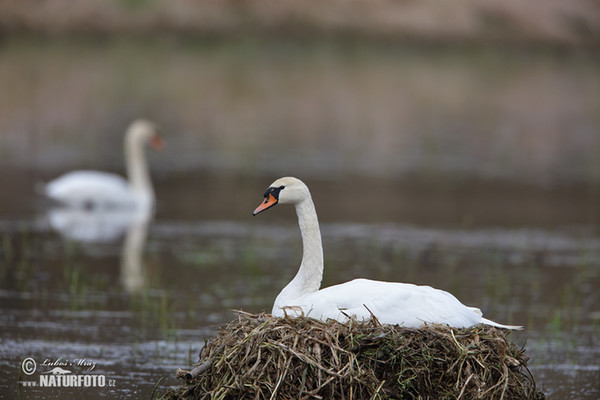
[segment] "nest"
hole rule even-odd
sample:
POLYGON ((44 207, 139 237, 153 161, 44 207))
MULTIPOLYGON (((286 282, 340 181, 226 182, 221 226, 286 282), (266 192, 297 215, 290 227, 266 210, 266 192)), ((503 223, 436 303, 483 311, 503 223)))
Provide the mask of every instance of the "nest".
POLYGON ((265 314, 255 315, 240 312, 237 320, 222 328, 216 338, 206 344, 200 355, 200 364, 190 372, 179 370, 177 376, 186 380, 184 385, 166 394, 163 398, 171 400, 208 399, 460 399, 544 399, 543 393, 536 391, 535 383, 527 367, 524 351, 508 341, 505 332, 494 327, 482 326, 460 329, 436 325, 417 329, 378 324, 376 319, 363 322, 352 320, 345 323, 334 321, 324 322, 305 317, 293 318, 275 318, 265 314))

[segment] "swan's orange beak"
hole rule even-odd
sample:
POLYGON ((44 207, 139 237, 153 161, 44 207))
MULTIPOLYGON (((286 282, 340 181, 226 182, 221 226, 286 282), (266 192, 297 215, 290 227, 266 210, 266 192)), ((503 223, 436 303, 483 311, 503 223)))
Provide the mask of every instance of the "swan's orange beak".
POLYGON ((164 146, 164 142, 161 137, 157 134, 153 136, 150 142, 150 146, 156 151, 160 151, 162 150, 164 146))
POLYGON ((267 209, 277 204, 278 203, 278 199, 273 196, 272 194, 268 194, 268 195, 262 203, 254 210, 253 215, 254 216, 267 209))

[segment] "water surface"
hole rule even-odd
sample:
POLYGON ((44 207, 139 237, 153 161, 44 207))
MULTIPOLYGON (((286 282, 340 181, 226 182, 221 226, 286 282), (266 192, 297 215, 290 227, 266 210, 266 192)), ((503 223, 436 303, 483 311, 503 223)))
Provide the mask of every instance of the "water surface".
POLYGON ((382 45, 233 42, 220 43, 56 42, 37 43, 7 40, 0 61, 0 181, 5 189, 0 197, 0 294, 2 311, 0 329, 1 388, 12 397, 62 399, 89 397, 149 398, 177 384, 174 370, 193 364, 204 342, 217 333, 218 326, 235 318, 234 308, 252 312, 269 311, 279 290, 292 278, 301 258, 301 246, 293 209, 281 205, 255 218, 250 217, 268 184, 281 175, 297 175, 310 185, 322 225, 326 264, 324 286, 360 277, 431 285, 451 292, 466 304, 481 307, 486 317, 503 323, 524 325, 526 330, 510 335, 516 343, 526 346, 532 372, 540 388, 552 399, 596 399, 600 394, 600 290, 600 182, 599 143, 600 66, 595 58, 584 54, 567 54, 400 48, 382 45), (53 209, 35 192, 40 183, 75 168, 99 168, 123 174, 121 136, 126 123, 142 114, 160 122, 168 146, 162 154, 149 154, 157 199, 156 215, 129 219, 116 215, 84 216, 53 209), (103 375, 112 385, 101 388, 24 387, 18 383, 29 380, 19 364, 28 357, 37 362, 33 380, 59 364, 80 374, 103 375))

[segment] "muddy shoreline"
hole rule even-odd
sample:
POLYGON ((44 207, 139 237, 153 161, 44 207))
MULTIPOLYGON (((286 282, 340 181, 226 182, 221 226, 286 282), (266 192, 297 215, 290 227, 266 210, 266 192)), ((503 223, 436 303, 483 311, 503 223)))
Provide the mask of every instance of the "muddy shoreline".
POLYGON ((227 1, 200 1, 184 0, 161 2, 142 0, 113 1, 93 0, 74 3, 66 0, 40 1, 26 0, 0 3, 0 35, 27 34, 45 36, 59 35, 78 36, 85 35, 100 36, 124 34, 150 36, 169 34, 184 36, 234 37, 257 36, 336 38, 371 38, 407 42, 469 44, 549 45, 566 47, 593 46, 600 44, 600 8, 594 2, 585 0, 561 1, 508 1, 498 2, 474 0, 446 3, 435 1, 403 1, 383 0, 375 2, 360 0, 345 1, 333 0, 307 3, 303 2, 265 0, 227 1))

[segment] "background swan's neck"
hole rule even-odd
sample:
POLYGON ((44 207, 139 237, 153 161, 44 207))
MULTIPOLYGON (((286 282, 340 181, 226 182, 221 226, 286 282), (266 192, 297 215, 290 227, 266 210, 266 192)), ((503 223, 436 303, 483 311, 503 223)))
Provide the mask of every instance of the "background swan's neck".
POLYGON ((303 295, 318 291, 320 287, 323 273, 323 253, 320 230, 315 207, 310 197, 296 205, 296 209, 302 238, 303 250, 303 255, 301 265, 295 277, 280 293, 275 302, 274 310, 284 305, 291 305, 293 300, 303 295))
POLYGON ((134 140, 137 138, 131 136, 126 138, 125 145, 125 154, 127 171, 128 177, 132 190, 137 194, 148 198, 149 200, 153 198, 153 189, 149 174, 145 155, 143 145, 139 140, 134 140))

